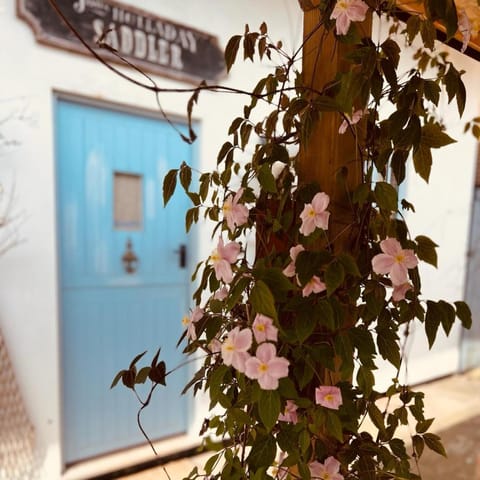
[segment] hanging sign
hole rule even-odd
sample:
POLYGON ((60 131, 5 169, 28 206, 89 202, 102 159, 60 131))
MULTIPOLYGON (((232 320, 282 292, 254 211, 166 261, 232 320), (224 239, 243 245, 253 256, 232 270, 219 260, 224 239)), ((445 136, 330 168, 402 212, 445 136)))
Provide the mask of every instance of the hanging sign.
MULTIPOLYGON (((149 12, 110 0, 56 0, 58 7, 79 34, 102 58, 121 63, 119 56, 143 70, 181 80, 197 83, 202 80, 215 80, 225 72, 225 66, 222 51, 215 36, 198 30, 157 16, 149 12), (99 48, 99 41, 104 43, 111 48, 99 48)), ((63 21, 47 0, 17 0, 17 14, 31 26, 38 42, 78 53, 90 54, 85 47, 63 21)))

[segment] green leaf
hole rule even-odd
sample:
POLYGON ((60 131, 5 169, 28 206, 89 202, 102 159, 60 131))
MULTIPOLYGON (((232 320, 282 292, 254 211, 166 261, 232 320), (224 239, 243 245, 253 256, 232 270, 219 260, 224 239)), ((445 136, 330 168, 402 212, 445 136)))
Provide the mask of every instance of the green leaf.
POLYGON ((303 251, 298 254, 295 264, 297 274, 302 285, 306 284, 314 275, 318 275, 321 268, 326 264, 331 261, 332 255, 325 250, 321 251, 303 251))
POLYGON ((392 63, 395 69, 397 68, 399 63, 400 57, 400 47, 396 42, 389 38, 382 43, 381 47, 383 51, 387 57, 392 63))
POLYGON ((190 231, 192 224, 198 222, 199 214, 199 208, 197 207, 193 207, 189 209, 188 209, 186 213, 185 220, 185 228, 187 233, 190 231))
POLYGON ((423 436, 424 441, 428 448, 437 453, 445 457, 447 457, 446 451, 445 450, 440 440, 440 439, 441 438, 434 434, 430 433, 425 433, 423 436))
POLYGON ((399 347, 395 334, 390 331, 386 329, 377 329, 377 344, 379 352, 383 358, 389 361, 393 365, 398 368, 400 367, 401 359, 399 347))
POLYGON ((402 440, 398 438, 393 438, 395 439, 390 440, 389 445, 391 450, 396 457, 403 459, 407 459, 408 457, 405 446, 405 442, 402 440))
MULTIPOLYGON (((218 154, 217 159, 217 164, 220 164, 222 160, 226 157, 229 152, 231 152, 234 147, 233 146, 231 142, 227 141, 222 146, 218 154)), ((213 178, 215 178, 214 175, 213 178)))
POLYGON ((442 312, 438 307, 437 303, 429 300, 427 303, 427 309, 425 319, 425 328, 430 350, 435 342, 436 335, 441 322, 442 312))
POLYGON ((269 164, 265 163, 259 168, 257 175, 258 180, 263 190, 269 193, 276 193, 277 189, 275 179, 273 175, 269 164))
POLYGON ((453 139, 443 131, 441 126, 437 123, 426 123, 422 128, 421 138, 422 144, 428 147, 433 148, 439 148, 457 142, 453 139))
POLYGON ((266 284, 262 280, 257 280, 250 294, 249 301, 254 309, 257 313, 261 313, 271 318, 277 319, 277 312, 275 306, 274 298, 270 290, 266 284))
POLYGON ((267 430, 269 433, 277 422, 280 411, 280 399, 278 391, 274 390, 260 390, 260 397, 258 401, 258 407, 260 419, 267 430))
POLYGON ((144 351, 143 353, 136 355, 130 364, 129 369, 133 369, 136 364, 147 352, 148 351, 144 351))
POLYGON ((455 310, 453 306, 446 302, 441 299, 438 303, 438 307, 442 312, 441 323, 446 335, 448 336, 454 323, 455 319, 455 310))
POLYGON ((415 452, 417 456, 417 459, 421 457, 424 450, 424 447, 425 443, 421 435, 414 435, 412 438, 413 447, 415 452))
POLYGON ((136 370, 134 366, 133 368, 124 371, 121 378, 122 378, 122 382, 127 388, 134 389, 135 384, 136 370))
POLYGON ((258 435, 252 445, 249 456, 247 457, 247 461, 249 465, 252 469, 257 469, 263 466, 267 467, 271 466, 275 459, 276 453, 276 443, 275 438, 271 435, 258 435))
POLYGON ((315 329, 317 323, 314 316, 312 315, 310 311, 305 312, 298 313, 295 323, 295 330, 296 336, 299 342, 302 343, 312 334, 315 329))
POLYGON ((213 469, 217 463, 217 462, 219 458, 222 454, 222 452, 220 452, 216 454, 209 457, 205 464, 204 469, 206 474, 209 475, 212 473, 213 469))
POLYGON ((363 366, 358 369, 357 376, 357 381, 358 385, 363 392, 366 397, 367 397, 371 394, 373 387, 375 383, 375 379, 373 374, 371 370, 363 366))
POLYGON ((163 182, 163 196, 164 206, 166 206, 174 192, 176 187, 178 169, 171 169, 166 175, 163 182))
POLYGON ((292 284, 288 278, 284 275, 282 269, 276 267, 274 268, 261 268, 253 270, 253 274, 255 278, 264 281, 270 289, 275 298, 284 299, 284 293, 292 289, 292 284))
POLYGON ((417 248, 416 252, 419 259, 424 261, 436 267, 439 265, 437 265, 438 259, 436 249, 439 246, 428 237, 421 235, 414 238, 417 244, 417 248))
POLYGON ((346 273, 351 275, 355 277, 361 277, 360 270, 359 272, 358 266, 355 259, 354 260, 353 256, 347 253, 340 253, 337 258, 343 266, 346 273))
POLYGON ((414 150, 413 157, 413 161, 415 170, 428 184, 432 163, 432 157, 431 152, 429 147, 421 143, 418 148, 414 150))
POLYGON ((110 388, 113 388, 117 385, 119 381, 123 376, 123 375, 126 371, 127 370, 122 370, 118 372, 113 380, 111 385, 110 388))
POLYGON ((180 169, 180 175, 179 173, 180 182, 185 191, 188 192, 189 187, 191 183, 192 175, 191 169, 187 164, 183 163, 180 169))
POLYGON ((345 270, 343 266, 340 262, 335 261, 330 263, 327 268, 325 274, 325 283, 327 287, 327 293, 329 297, 343 282, 345 277, 345 270))
POLYGON ((343 430, 342 423, 337 414, 328 410, 326 413, 326 420, 325 424, 327 433, 332 436, 341 442, 343 441, 343 430))
POLYGON ((365 183, 361 183, 355 190, 353 194, 353 202, 360 205, 361 206, 367 201, 369 196, 371 192, 370 186, 365 183))
POLYGON ((374 191, 377 203, 379 207, 385 210, 396 212, 398 208, 398 198, 396 189, 390 184, 385 182, 377 182, 374 191))
POLYGON ((425 98, 430 101, 437 106, 440 98, 441 87, 434 81, 432 80, 425 80, 424 85, 424 90, 425 98))
POLYGON ((422 421, 417 422, 416 429, 416 433, 422 434, 426 432, 430 427, 432 424, 434 420, 434 418, 430 418, 422 421))
POLYGON ((138 384, 144 384, 147 379, 149 375, 151 368, 150 366, 145 366, 138 372, 135 379, 135 383, 138 384))
POLYGON ((370 403, 368 407, 368 413, 373 423, 378 429, 381 432, 385 432, 384 416, 383 415, 379 409, 374 403, 370 403))
POLYGON ((472 325, 472 316, 471 311, 469 307, 465 302, 461 301, 455 301, 454 304, 456 308, 456 314, 465 329, 470 329, 472 325))
POLYGON ((333 331, 336 326, 334 309, 330 303, 329 299, 325 298, 318 302, 315 308, 315 312, 317 313, 318 322, 323 326, 327 327, 329 330, 333 331))
POLYGON ((155 367, 151 368, 149 372, 148 371, 148 376, 152 382, 166 386, 166 365, 164 361, 160 361, 155 367))
POLYGON ((238 51, 240 43, 242 37, 239 35, 235 35, 229 40, 225 49, 224 56, 227 69, 227 72, 229 72, 232 66, 235 61, 238 51))
POLYGON ((420 32, 420 28, 421 20, 419 15, 410 15, 407 21, 406 27, 406 31, 409 43, 412 43, 417 34, 420 32))

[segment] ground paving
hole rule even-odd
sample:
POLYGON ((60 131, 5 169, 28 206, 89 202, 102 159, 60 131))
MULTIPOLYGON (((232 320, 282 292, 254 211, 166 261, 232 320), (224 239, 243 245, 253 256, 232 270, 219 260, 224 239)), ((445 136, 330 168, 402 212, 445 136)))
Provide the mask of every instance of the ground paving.
MULTIPOLYGON (((480 480, 480 369, 460 375, 456 375, 420 386, 415 389, 425 392, 425 410, 427 418, 435 417, 431 431, 440 435, 448 453, 448 458, 444 458, 427 450, 419 463, 423 480, 480 480)), ((123 477, 122 480, 181 480, 196 466, 200 469, 208 455, 202 454, 179 460, 123 477)), ((410 432, 402 432, 407 440, 410 432)))

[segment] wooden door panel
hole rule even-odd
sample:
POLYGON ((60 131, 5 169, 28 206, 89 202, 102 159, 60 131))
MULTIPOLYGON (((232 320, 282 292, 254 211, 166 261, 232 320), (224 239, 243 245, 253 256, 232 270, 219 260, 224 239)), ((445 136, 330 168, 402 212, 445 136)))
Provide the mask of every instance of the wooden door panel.
MULTIPOLYGON (((192 151, 166 123, 150 118, 58 100, 57 107, 57 187, 60 255, 62 338, 64 459, 68 463, 145 442, 135 422, 138 405, 132 393, 123 388, 108 389, 117 371, 126 368, 136 354, 148 349, 151 359, 158 347, 162 347, 162 357, 170 368, 182 362, 182 354, 174 347, 182 332, 181 318, 187 311, 189 293, 187 268, 180 268, 176 250, 187 241, 184 231, 183 214, 188 205, 184 195, 176 194, 168 208, 163 209, 162 180, 166 172, 184 160, 191 162, 192 151), (134 273, 127 273, 122 260, 128 242, 138 259, 134 273), (141 202, 133 206, 127 202, 141 202)), ((169 379, 169 388, 157 392, 154 403, 143 416, 145 428, 153 440, 184 432, 188 423, 186 398, 179 395, 188 377, 187 369, 182 369, 169 379)))

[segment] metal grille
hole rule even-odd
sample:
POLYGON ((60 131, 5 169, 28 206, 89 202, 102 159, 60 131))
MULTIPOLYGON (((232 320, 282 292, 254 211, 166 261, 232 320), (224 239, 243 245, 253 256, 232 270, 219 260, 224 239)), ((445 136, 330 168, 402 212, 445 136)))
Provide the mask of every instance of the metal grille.
POLYGON ((36 473, 35 450, 35 435, 33 427, 29 419, 16 381, 3 336, 0 330, 0 480, 30 480, 37 477, 36 473))

